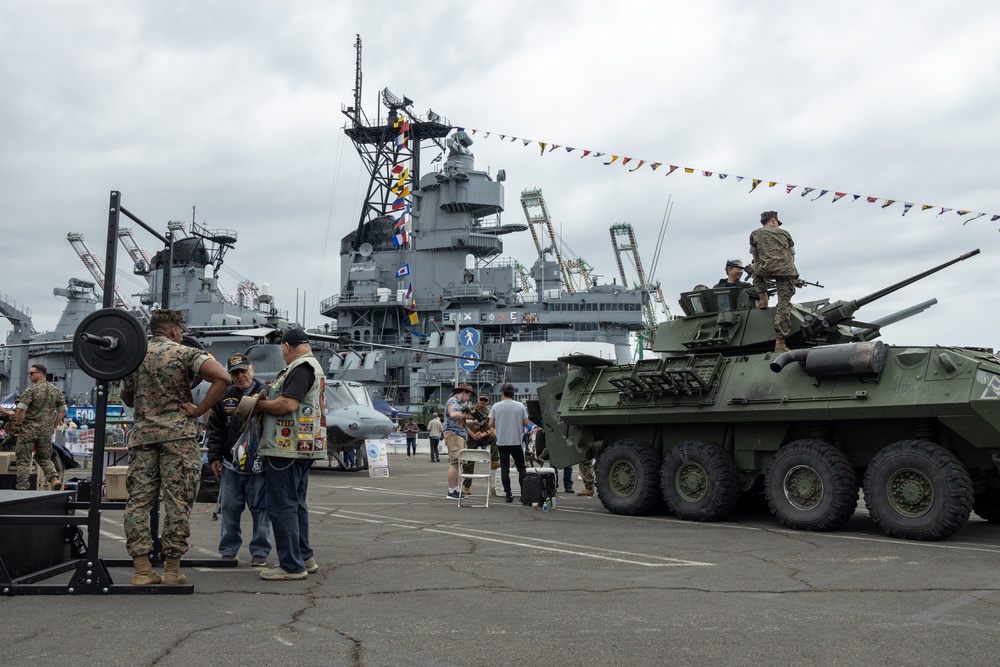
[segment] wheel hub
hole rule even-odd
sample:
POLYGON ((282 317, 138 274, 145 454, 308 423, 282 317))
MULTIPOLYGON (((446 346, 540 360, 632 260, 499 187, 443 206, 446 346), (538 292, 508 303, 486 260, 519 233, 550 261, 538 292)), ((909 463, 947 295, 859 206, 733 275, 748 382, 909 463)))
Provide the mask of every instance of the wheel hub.
POLYGON ((698 464, 689 462, 681 466, 678 470, 675 476, 675 486, 677 491, 685 501, 692 502, 697 502, 703 499, 707 493, 708 489, 708 478, 703 468, 698 464))
POLYGON ((895 511, 907 517, 918 517, 927 513, 933 505, 935 496, 933 486, 930 479, 916 469, 901 469, 893 474, 889 479, 887 487, 889 502, 895 511))
POLYGON ((784 479, 784 492, 789 503, 799 510, 810 510, 820 503, 824 494, 823 481, 813 468, 806 466, 796 466, 787 472, 784 479))
POLYGON ((619 497, 628 497, 635 493, 638 486, 638 476, 634 467, 629 463, 625 461, 619 461, 614 464, 610 470, 609 479, 612 492, 619 497))

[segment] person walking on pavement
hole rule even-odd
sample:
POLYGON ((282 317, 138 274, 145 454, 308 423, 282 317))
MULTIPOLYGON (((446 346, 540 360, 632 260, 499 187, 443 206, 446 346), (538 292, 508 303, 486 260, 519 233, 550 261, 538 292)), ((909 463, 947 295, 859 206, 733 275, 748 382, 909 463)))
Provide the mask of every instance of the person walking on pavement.
POLYGON ((417 438, 420 428, 415 422, 413 417, 410 417, 403 430, 406 440, 406 457, 410 458, 412 449, 412 456, 416 458, 417 438))
POLYGON ((794 243, 790 234, 781 228, 781 222, 776 211, 766 211, 761 214, 760 221, 761 226, 753 231, 750 236, 750 249, 754 262, 753 285, 758 294, 758 308, 766 309, 768 305, 767 279, 772 279, 776 282, 778 301, 775 310, 774 326, 775 336, 775 352, 790 351, 786 344, 786 339, 790 332, 791 299, 794 294, 799 272, 794 264, 795 252, 794 243))
POLYGON ((512 384, 506 384, 501 388, 502 401, 492 407, 489 413, 489 427, 495 428, 502 483, 506 503, 513 502, 510 481, 510 460, 513 459, 518 472, 519 488, 523 488, 526 471, 524 452, 522 448, 522 429, 530 424, 525 406, 514 399, 515 389, 512 384))
POLYGON ((251 472, 241 471, 232 449, 241 435, 243 421, 235 413, 242 397, 258 394, 264 386, 254 378, 254 368, 245 355, 237 353, 228 358, 227 368, 233 383, 213 407, 206 428, 209 463, 215 476, 220 479, 221 531, 219 550, 222 559, 236 559, 243 542, 240 523, 244 508, 250 508, 253 530, 249 545, 252 566, 264 566, 271 551, 270 535, 271 523, 263 503, 264 481, 260 459, 251 465, 251 472))
POLYGON ((135 425, 129 441, 129 460, 126 482, 128 498, 124 512, 126 548, 134 563, 133 585, 184 584, 187 578, 180 572, 180 559, 188 551, 189 517, 199 488, 202 462, 198 439, 199 419, 216 404, 230 384, 230 378, 223 366, 202 350, 181 344, 185 327, 181 311, 161 309, 151 313, 149 328, 152 335, 144 360, 137 370, 123 380, 120 394, 124 405, 134 408, 135 425), (153 549, 149 518, 151 509, 162 494, 164 505, 162 546, 166 564, 162 579, 152 569, 149 557, 153 549), (199 405, 194 406, 191 388, 196 377, 212 383, 199 405))
POLYGON ((256 400, 253 410, 263 414, 259 451, 263 461, 266 504, 274 535, 274 543, 278 558, 278 566, 261 572, 260 577, 266 580, 298 580, 318 571, 319 567, 309 542, 309 510, 306 502, 310 469, 314 460, 326 458, 325 373, 313 354, 306 332, 300 328, 289 328, 283 334, 281 340, 282 357, 287 366, 270 385, 268 394, 274 398, 256 400))
POLYGON ((52 439, 56 424, 60 424, 67 411, 65 397, 57 387, 46 380, 47 367, 40 364, 31 365, 28 377, 31 384, 18 399, 11 421, 18 436, 15 448, 15 457, 17 466, 15 488, 19 490, 28 490, 30 486, 31 452, 35 451, 35 460, 51 490, 62 490, 62 484, 53 463, 52 439))
POLYGON ((430 462, 439 462, 439 446, 443 430, 443 425, 437 413, 435 412, 432 419, 428 424, 428 432, 430 443, 430 462))

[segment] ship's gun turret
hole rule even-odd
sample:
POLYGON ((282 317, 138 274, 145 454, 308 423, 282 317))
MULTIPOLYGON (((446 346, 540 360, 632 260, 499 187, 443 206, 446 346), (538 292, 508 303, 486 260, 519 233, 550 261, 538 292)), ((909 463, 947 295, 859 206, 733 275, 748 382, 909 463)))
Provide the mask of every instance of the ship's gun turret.
POLYGON ((805 315, 801 328, 804 335, 808 338, 850 321, 856 311, 866 305, 890 294, 954 264, 979 254, 981 250, 977 248, 956 258, 858 299, 850 301, 838 301, 816 312, 805 315))

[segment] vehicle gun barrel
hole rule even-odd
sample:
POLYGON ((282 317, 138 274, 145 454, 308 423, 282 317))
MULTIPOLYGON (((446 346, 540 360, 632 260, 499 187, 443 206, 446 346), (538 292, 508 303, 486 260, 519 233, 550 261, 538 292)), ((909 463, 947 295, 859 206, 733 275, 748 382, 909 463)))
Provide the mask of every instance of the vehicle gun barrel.
POLYGON ((921 273, 853 301, 856 310, 874 301, 882 298, 898 290, 952 265, 972 257, 980 253, 980 250, 977 248, 956 258, 925 271, 921 273))
POLYGON ((803 330, 808 336, 849 321, 857 310, 870 303, 886 296, 954 264, 979 254, 981 250, 977 248, 956 258, 889 286, 855 300, 837 302, 817 313, 813 313, 806 316, 802 326, 803 330))

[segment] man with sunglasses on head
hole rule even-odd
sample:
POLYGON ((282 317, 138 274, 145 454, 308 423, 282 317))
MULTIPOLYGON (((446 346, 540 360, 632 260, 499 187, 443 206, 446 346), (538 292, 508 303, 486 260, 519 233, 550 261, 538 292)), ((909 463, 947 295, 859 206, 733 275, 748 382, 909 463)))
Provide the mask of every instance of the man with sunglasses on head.
POLYGON ((715 286, 717 288, 726 287, 751 288, 752 284, 742 280, 745 271, 742 260, 738 259, 729 259, 725 264, 726 277, 721 279, 715 286))

